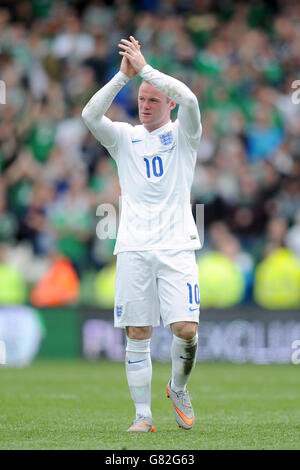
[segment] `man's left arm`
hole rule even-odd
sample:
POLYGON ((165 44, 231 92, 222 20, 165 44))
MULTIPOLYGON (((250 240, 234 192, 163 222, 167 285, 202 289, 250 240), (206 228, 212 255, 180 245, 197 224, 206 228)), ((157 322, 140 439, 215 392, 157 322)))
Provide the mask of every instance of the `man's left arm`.
POLYGON ((200 139, 202 130, 200 113, 198 101, 195 95, 184 83, 153 68, 147 64, 142 69, 139 73, 142 78, 160 90, 170 99, 178 104, 179 104, 178 117, 181 129, 190 137, 196 140, 200 139))

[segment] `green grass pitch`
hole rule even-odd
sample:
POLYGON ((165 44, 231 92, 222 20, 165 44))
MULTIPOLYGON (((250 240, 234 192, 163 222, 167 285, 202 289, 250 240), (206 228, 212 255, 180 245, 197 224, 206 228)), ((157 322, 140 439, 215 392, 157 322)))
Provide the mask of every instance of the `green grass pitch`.
POLYGON ((300 419, 299 395, 300 383, 300 366, 290 365, 266 365, 211 363, 198 363, 188 384, 196 417, 195 427, 189 431, 181 430, 175 422, 171 402, 166 396, 165 388, 170 375, 170 364, 153 363, 152 398, 153 421, 156 427, 156 433, 138 434, 125 433, 134 419, 134 409, 127 387, 124 364, 101 360, 96 362, 39 360, 26 368, 0 368, 0 449, 129 449, 167 450, 178 449, 300 449, 300 419))

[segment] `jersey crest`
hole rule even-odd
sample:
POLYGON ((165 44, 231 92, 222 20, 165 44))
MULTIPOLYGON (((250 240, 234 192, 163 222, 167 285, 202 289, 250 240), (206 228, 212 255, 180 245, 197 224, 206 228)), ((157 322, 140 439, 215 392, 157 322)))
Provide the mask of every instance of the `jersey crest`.
POLYGON ((171 131, 168 132, 160 135, 159 136, 160 140, 163 145, 166 146, 172 144, 173 140, 173 136, 171 131))
POLYGON ((123 305, 116 305, 116 313, 117 317, 121 317, 123 312, 123 305))

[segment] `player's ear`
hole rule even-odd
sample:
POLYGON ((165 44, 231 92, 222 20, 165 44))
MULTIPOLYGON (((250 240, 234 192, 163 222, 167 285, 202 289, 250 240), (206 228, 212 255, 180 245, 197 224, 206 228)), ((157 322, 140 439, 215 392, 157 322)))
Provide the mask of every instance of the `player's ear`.
POLYGON ((176 109, 175 108, 177 104, 175 101, 170 101, 169 106, 170 106, 170 110, 176 109))

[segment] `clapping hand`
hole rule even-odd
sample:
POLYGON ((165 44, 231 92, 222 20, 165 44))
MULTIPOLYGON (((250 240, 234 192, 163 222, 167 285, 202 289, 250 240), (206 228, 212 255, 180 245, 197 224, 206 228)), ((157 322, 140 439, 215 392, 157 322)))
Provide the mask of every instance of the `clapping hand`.
POLYGON ((140 51, 141 47, 138 41, 132 36, 130 36, 130 41, 121 38, 121 42, 118 46, 123 50, 118 53, 124 57, 121 64, 121 69, 124 73, 131 78, 135 77, 147 63, 144 57, 140 51), (122 69, 122 64, 124 70, 125 66, 128 70, 128 74, 122 69), (123 60, 127 58, 127 61, 123 60))

